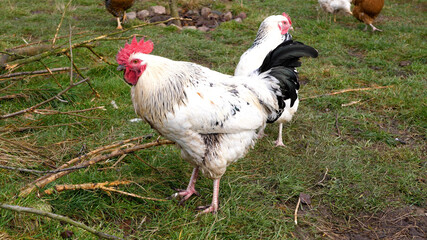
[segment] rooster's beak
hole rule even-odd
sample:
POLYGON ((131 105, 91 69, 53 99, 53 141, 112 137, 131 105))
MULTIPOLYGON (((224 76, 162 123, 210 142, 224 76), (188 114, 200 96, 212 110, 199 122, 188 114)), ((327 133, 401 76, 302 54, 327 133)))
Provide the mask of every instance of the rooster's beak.
POLYGON ((290 30, 294 31, 294 29, 291 25, 289 29, 290 30))
POLYGON ((122 71, 126 69, 127 68, 123 65, 119 65, 117 68, 118 71, 122 71))

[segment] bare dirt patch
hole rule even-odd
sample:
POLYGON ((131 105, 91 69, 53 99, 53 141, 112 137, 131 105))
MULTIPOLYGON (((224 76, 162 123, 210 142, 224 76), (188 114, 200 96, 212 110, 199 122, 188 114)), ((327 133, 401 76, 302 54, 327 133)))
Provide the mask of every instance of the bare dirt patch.
POLYGON ((425 209, 412 206, 398 209, 387 209, 381 212, 373 214, 362 213, 355 217, 346 217, 334 216, 327 208, 321 208, 304 212, 298 212, 308 217, 314 217, 319 220, 315 225, 303 220, 296 229, 294 235, 301 239, 312 239, 320 236, 323 238, 342 240, 388 239, 392 240, 397 239, 427 239, 427 214, 425 209), (312 229, 315 229, 313 233, 312 229))

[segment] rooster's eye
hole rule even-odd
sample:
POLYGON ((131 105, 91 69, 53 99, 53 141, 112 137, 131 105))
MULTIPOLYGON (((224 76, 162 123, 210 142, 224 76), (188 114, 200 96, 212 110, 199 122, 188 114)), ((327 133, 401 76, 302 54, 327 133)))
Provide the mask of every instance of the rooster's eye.
POLYGON ((137 64, 138 62, 138 60, 134 59, 136 60, 132 60, 132 63, 137 64))

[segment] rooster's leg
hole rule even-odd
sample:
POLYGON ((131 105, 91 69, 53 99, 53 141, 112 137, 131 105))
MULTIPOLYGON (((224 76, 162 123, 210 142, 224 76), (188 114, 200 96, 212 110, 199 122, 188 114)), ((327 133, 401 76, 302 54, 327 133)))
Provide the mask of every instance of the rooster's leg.
POLYGON ((283 125, 281 122, 279 125, 279 133, 278 138, 275 142, 277 148, 279 146, 283 147, 285 146, 282 139, 282 133, 283 125))
POLYGON ((118 25, 116 29, 122 29, 121 22, 120 23, 120 19, 118 16, 117 21, 118 25))
POLYGON ((187 200, 194 194, 199 195, 199 194, 195 189, 195 184, 197 180, 199 171, 198 167, 195 167, 193 170, 191 178, 186 190, 184 190, 178 189, 178 192, 173 195, 174 197, 178 196, 182 197, 181 201, 178 203, 182 204, 187 200))
POLYGON ((336 13, 334 12, 333 15, 333 19, 335 23, 336 21, 336 13))
POLYGON ((379 29, 374 26, 372 25, 374 24, 368 24, 372 27, 372 30, 373 32, 378 31, 382 32, 380 31, 383 31, 379 29))
POLYGON ((123 14, 123 20, 121 21, 125 22, 127 20, 127 16, 125 11, 123 14))
POLYGON ((266 126, 265 122, 264 124, 258 132, 257 137, 257 139, 261 139, 266 136, 268 135, 266 134, 265 134, 264 130, 266 126))
POLYGON ((198 214, 211 213, 209 212, 216 213, 218 210, 218 201, 219 193, 220 179, 215 179, 213 183, 213 196, 211 205, 198 207, 197 209, 200 210, 204 210, 198 214))

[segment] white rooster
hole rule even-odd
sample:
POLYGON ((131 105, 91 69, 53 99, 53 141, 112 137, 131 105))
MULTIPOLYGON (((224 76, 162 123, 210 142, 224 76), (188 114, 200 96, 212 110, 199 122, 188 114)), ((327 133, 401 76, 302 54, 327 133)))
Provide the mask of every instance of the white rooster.
MULTIPOLYGON (((288 31, 293 28, 291 19, 287 13, 283 12, 282 15, 275 15, 267 17, 260 25, 255 39, 253 44, 247 51, 243 53, 235 70, 235 76, 248 76, 256 72, 261 65, 266 55, 284 41, 293 39, 292 38, 288 31)), ((298 107, 299 102, 298 97, 292 106, 288 103, 281 116, 277 121, 279 124, 279 132, 277 140, 275 142, 276 146, 284 146, 282 138, 283 123, 291 120, 298 107)), ((264 135, 264 126, 259 132, 257 137, 262 138, 264 135)))
POLYGON ((336 21, 336 14, 339 12, 343 12, 352 15, 352 13, 350 9, 352 0, 318 0, 318 2, 321 8, 326 12, 333 14, 334 20, 335 23, 336 21))
POLYGON ((248 76, 256 71, 261 65, 266 55, 284 41, 292 39, 292 36, 287 32, 291 29, 293 29, 291 19, 286 13, 282 13, 282 15, 273 15, 266 18, 260 25, 255 39, 251 47, 247 51, 243 53, 237 66, 236 67, 234 75, 237 76, 248 76))
POLYGON ((207 177, 213 179, 213 198, 211 204, 205 207, 203 213, 218 211, 218 202, 220 179, 225 172, 228 165, 244 156, 250 147, 254 145, 257 138, 256 132, 262 127, 266 121, 273 122, 278 118, 283 108, 283 99, 288 98, 294 99, 296 80, 295 67, 300 66, 299 58, 304 56, 317 57, 318 53, 315 49, 299 42, 287 41, 281 44, 266 57, 258 72, 249 76, 231 76, 220 73, 194 63, 173 60, 149 54, 153 49, 153 43, 149 41, 138 41, 134 38, 132 42, 119 51, 116 58, 119 65, 118 70, 124 70, 124 80, 132 86, 131 90, 132 100, 136 113, 163 136, 175 142, 181 150, 181 156, 194 167, 190 181, 186 190, 179 191, 175 196, 181 196, 183 202, 196 193, 195 184, 200 171, 207 177))

